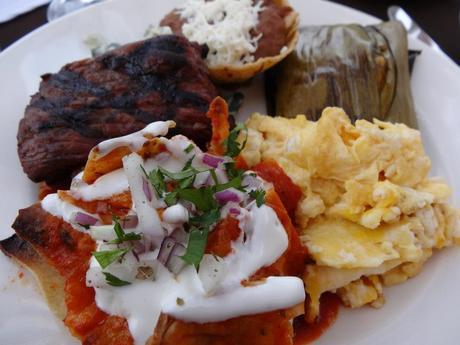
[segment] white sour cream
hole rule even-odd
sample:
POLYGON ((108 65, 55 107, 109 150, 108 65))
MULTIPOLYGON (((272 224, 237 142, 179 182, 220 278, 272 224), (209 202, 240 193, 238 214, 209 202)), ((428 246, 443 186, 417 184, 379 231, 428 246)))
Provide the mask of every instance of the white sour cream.
POLYGON ((175 276, 159 263, 156 267, 154 281, 141 281, 125 287, 113 287, 95 288, 97 306, 106 312, 126 318, 136 344, 144 344, 154 329, 161 312, 172 316, 180 320, 201 323, 221 321, 240 316, 256 314, 290 307, 304 301, 305 294, 302 280, 296 277, 270 277, 260 284, 246 287, 241 285, 241 281, 248 278, 260 268, 271 264, 277 260, 288 247, 288 238, 274 211, 270 207, 263 205, 258 209, 255 205, 250 212, 252 218, 245 243, 241 238, 233 243, 233 252, 223 259, 226 269, 225 274, 214 293, 210 295, 203 289, 203 284, 194 267, 188 266, 175 276))
POLYGON ((101 200, 107 199, 114 195, 123 193, 129 189, 128 181, 124 170, 120 168, 98 178, 96 182, 91 184, 85 183, 82 179, 83 173, 78 174, 73 180, 70 190, 73 197, 79 199, 86 201, 101 200))
MULTIPOLYGON (((232 253, 216 261, 209 255, 202 261, 199 275, 194 266, 186 266, 175 276, 156 259, 162 239, 169 234, 164 226, 176 229, 189 219, 189 210, 179 204, 166 208, 161 219, 155 208, 164 201, 158 199, 154 192, 150 199, 145 193, 142 183, 144 176, 140 171, 140 164, 148 171, 160 166, 172 172, 179 172, 193 155, 200 158, 203 153, 195 146, 189 153, 186 149, 192 142, 181 135, 171 139, 161 138, 168 151, 145 161, 135 153, 123 158, 124 167, 102 176, 90 185, 84 183, 79 175, 74 179, 71 190, 72 195, 85 201, 106 199, 115 194, 130 190, 133 201, 133 212, 139 217, 136 231, 153 240, 154 249, 136 256, 131 252, 127 253, 122 262, 115 262, 103 270, 93 257, 87 275, 87 283, 94 288, 97 306, 106 313, 126 318, 136 345, 144 344, 153 333, 159 317, 163 312, 180 320, 201 323, 223 321, 231 318, 288 308, 304 301, 305 295, 303 281, 296 277, 271 277, 250 286, 243 286, 241 282, 248 279, 261 268, 272 264, 285 252, 289 244, 286 232, 273 209, 265 205, 258 207, 253 203, 241 208, 239 217, 241 236, 232 243, 232 253), (106 284, 102 270, 132 283, 126 286, 114 287, 106 284), (152 269, 152 276, 144 280, 134 278, 138 269, 146 266, 152 269)), ((144 133, 165 135, 171 124, 161 122, 151 124, 144 130, 131 135, 99 144, 100 151, 107 153, 119 146, 129 146, 134 150, 141 147, 144 133)), ((61 200, 56 193, 46 197, 42 202, 43 209, 54 215, 62 218, 81 231, 86 230, 72 223, 72 215, 83 210, 61 200)), ((98 248, 117 247, 101 240, 100 235, 97 239, 98 248)), ((192 165, 198 169, 209 169, 196 158, 192 165)))
POLYGON ((68 223, 71 223, 73 227, 80 231, 85 229, 74 222, 74 218, 75 214, 81 212, 100 220, 99 216, 95 214, 88 213, 88 212, 78 207, 66 202, 59 198, 58 194, 49 194, 41 201, 41 205, 44 210, 53 215, 57 217, 61 218, 68 223))
POLYGON ((163 136, 167 134, 169 129, 174 127, 175 125, 174 121, 158 121, 150 124, 146 126, 143 130, 127 135, 107 140, 100 143, 96 146, 98 148, 100 156, 103 156, 115 149, 115 148, 125 146, 130 148, 134 152, 138 151, 142 146, 149 138, 144 137, 149 135, 154 137, 163 136))
POLYGON ((185 207, 180 204, 176 204, 165 209, 163 213, 163 221, 168 223, 175 224, 181 224, 186 223, 189 219, 189 215, 188 211, 185 207))

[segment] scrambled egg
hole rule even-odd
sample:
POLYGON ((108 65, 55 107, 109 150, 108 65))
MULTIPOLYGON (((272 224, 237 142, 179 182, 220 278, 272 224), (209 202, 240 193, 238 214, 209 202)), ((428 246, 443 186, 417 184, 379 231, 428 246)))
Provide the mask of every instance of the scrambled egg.
POLYGON ((433 251, 460 241, 459 211, 446 204, 451 192, 443 180, 428 177, 430 162, 424 151, 419 132, 404 125, 387 123, 376 120, 372 123, 359 119, 353 126, 347 116, 340 108, 326 108, 318 122, 310 122, 302 114, 293 119, 264 116, 256 113, 247 121, 248 131, 248 141, 242 154, 250 167, 265 159, 274 159, 303 191, 303 197, 296 211, 296 221, 301 230, 301 239, 308 249, 316 264, 307 265, 305 277, 306 288, 312 300, 309 316, 314 319, 318 312, 320 294, 326 291, 335 291, 347 306, 358 307, 367 304, 378 307, 384 303, 382 286, 400 283, 417 274, 433 251))

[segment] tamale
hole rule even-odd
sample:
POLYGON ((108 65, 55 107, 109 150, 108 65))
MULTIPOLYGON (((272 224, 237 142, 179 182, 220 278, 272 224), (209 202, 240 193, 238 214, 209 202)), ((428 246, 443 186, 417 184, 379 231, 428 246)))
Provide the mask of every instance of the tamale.
POLYGON ((323 109, 328 106, 343 107, 352 120, 361 119, 371 120, 375 118, 386 121, 404 123, 413 128, 418 128, 410 87, 409 64, 407 36, 405 29, 399 22, 385 22, 374 26, 363 26, 355 24, 326 26, 306 26, 301 28, 299 40, 296 50, 287 57, 272 73, 267 83, 267 102, 276 102, 269 109, 273 114, 292 118, 298 114, 304 114, 311 120, 317 120, 321 115, 323 109))

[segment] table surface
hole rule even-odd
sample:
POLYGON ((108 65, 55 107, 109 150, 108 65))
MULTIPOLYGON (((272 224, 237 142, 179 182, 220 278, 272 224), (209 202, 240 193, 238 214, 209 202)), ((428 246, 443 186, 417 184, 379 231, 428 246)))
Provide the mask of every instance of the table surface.
MULTIPOLYGON (((453 60, 460 64, 460 0, 416 0, 337 0, 335 2, 349 6, 371 14, 383 19, 387 19, 386 11, 389 6, 397 3, 407 11, 419 24, 441 47, 453 60)), ((0 24, 0 48, 3 49, 34 29, 46 23, 46 6, 42 6, 33 11, 20 16, 8 22, 0 24)))

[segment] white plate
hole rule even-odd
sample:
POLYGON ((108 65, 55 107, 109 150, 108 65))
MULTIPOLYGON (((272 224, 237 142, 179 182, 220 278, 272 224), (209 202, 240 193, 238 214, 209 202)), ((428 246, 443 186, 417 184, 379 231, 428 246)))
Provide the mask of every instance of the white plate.
MULTIPOLYGON (((0 205, 2 213, 0 220, 0 239, 8 236, 13 232, 10 228, 19 208, 25 207, 34 202, 37 188, 23 174, 16 153, 16 139, 17 125, 31 94, 37 91, 40 74, 57 71, 64 63, 89 56, 89 52, 82 42, 88 35, 99 34, 114 42, 124 43, 141 38, 147 26, 158 22, 179 1, 127 0, 115 0, 104 2, 66 17, 35 31, 0 54, 0 105, 1 115, 0 138, 1 162, 0 205)), ((411 344, 428 345, 435 344, 452 345, 460 343, 458 324, 460 317, 460 250, 452 249, 436 255, 426 266, 422 273, 407 283, 396 287, 386 289, 387 304, 380 310, 365 308, 357 310, 342 310, 336 323, 316 344, 349 345, 411 344)), ((460 201, 460 180, 455 178, 460 174, 460 161, 457 157, 460 150, 459 130, 460 126, 460 70, 452 61, 419 42, 411 41, 411 47, 424 49, 416 62, 412 82, 414 98, 426 149, 432 159, 434 173, 445 176, 454 189, 454 201, 460 201)), ((0 254, 0 344, 6 345, 73 344, 78 342, 70 337, 60 321, 54 318, 40 296, 30 274, 19 280, 17 267, 0 254)), ((291 0, 292 5, 301 15, 302 24, 326 24, 358 22, 364 24, 376 23, 377 19, 346 7, 317 0, 311 1, 291 0)), ((252 95, 242 111, 247 114, 253 110, 264 111, 261 91, 256 82, 248 92, 252 95)))

